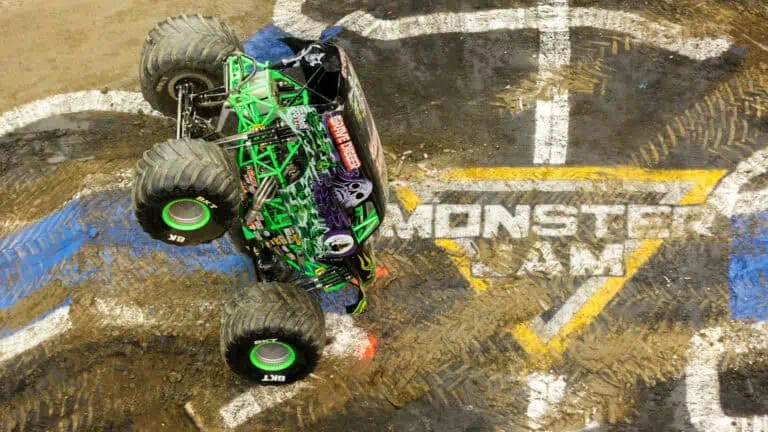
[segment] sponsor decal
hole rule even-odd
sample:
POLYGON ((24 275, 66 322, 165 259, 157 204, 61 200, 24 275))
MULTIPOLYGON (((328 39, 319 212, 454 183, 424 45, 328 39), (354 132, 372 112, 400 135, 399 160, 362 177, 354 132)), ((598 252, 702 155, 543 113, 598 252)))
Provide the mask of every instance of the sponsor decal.
POLYGON ((246 168, 241 180, 241 186, 244 193, 248 193, 255 194, 258 184, 256 180, 254 168, 250 165, 246 167, 246 168))
POLYGON ((341 257, 351 255, 356 249, 356 242, 350 231, 346 230, 344 231, 337 231, 328 233, 323 242, 327 248, 329 257, 341 257))
POLYGON ((287 109, 292 124, 297 130, 306 131, 310 130, 310 127, 307 121, 307 114, 313 109, 309 107, 291 107, 287 109))
POLYGON ((285 382, 287 378, 283 375, 275 375, 269 374, 271 375, 265 375, 262 380, 262 382, 285 382))
POLYGON ((351 170, 356 169, 361 167, 361 163, 350 137, 348 130, 341 114, 337 113, 328 117, 327 122, 330 131, 346 169, 351 170))
POLYGON ((349 60, 348 60, 346 52, 341 48, 339 47, 338 49, 340 57, 341 69, 341 74, 344 79, 348 79, 348 64, 349 60))
POLYGON ((369 140, 368 145, 371 156, 380 178, 386 178, 386 174, 384 166, 383 150, 381 144, 380 138, 372 115, 361 85, 353 66, 350 63, 347 67, 348 71, 347 82, 349 86, 349 102, 354 113, 358 121, 367 131, 369 140))
POLYGON ((213 209, 217 209, 218 207, 210 201, 205 198, 201 196, 200 196, 196 198, 196 200, 205 204, 210 208, 213 209))
POLYGON ((380 138, 373 118, 371 116, 370 138, 369 146, 373 160, 380 178, 386 178, 386 171, 384 163, 384 156, 380 138))

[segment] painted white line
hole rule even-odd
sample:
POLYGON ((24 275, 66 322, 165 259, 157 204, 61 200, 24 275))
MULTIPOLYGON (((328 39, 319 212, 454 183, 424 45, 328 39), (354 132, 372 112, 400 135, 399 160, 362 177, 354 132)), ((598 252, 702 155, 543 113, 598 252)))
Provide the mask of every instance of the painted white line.
MULTIPOLYGON (((539 7, 501 9, 455 13, 435 13, 389 20, 379 19, 366 12, 358 10, 342 18, 334 24, 369 38, 383 40, 395 40, 433 34, 456 33, 480 33, 501 30, 539 29, 539 7)), ((653 22, 631 13, 593 8, 569 8, 568 13, 569 27, 593 27, 628 34, 639 42, 656 46, 698 60, 721 56, 730 46, 730 40, 723 38, 689 38, 684 27, 668 22, 653 22)), ((306 0, 277 0, 274 7, 273 22, 290 34, 308 39, 318 39, 323 30, 329 27, 329 23, 317 21, 303 13, 302 6, 306 0)), ((559 4, 565 0, 550 0, 544 3, 559 4)))
POLYGON ((150 317, 148 313, 143 309, 134 305, 118 304, 114 299, 106 299, 96 298, 95 303, 96 309, 104 321, 104 325, 127 327, 139 327, 157 324, 156 320, 150 317))
MULTIPOLYGON (((34 347, 47 340, 71 330, 70 305, 55 310, 45 317, 17 331, 10 335, 0 339, 0 362, 10 359, 34 347)), ((160 325, 181 326, 186 324, 169 321, 161 322, 162 310, 159 315, 153 317, 144 309, 133 304, 121 304, 112 299, 95 298, 94 303, 95 309, 101 319, 99 325, 116 327, 131 328, 160 325)), ((347 323, 336 319, 334 330, 342 335, 340 339, 342 345, 352 352, 364 352, 367 347, 366 342, 358 342, 355 346, 351 341, 353 336, 365 335, 364 331, 347 323)), ((202 311, 210 311, 216 306, 208 302, 198 302, 192 307, 197 307, 202 311)), ((344 352, 344 348, 335 347, 336 352, 344 352)))
MULTIPOLYGON (((349 30, 368 38, 380 40, 395 40, 426 35, 453 33, 478 33, 499 30, 518 30, 536 28, 537 24, 537 9, 497 9, 467 13, 438 13, 406 17, 394 20, 380 20, 363 11, 357 11, 340 20, 336 25, 342 26, 349 30)), ((276 19, 283 19, 276 5, 275 12, 276 19)))
MULTIPOLYGON (((130 189, 133 185, 134 179, 134 168, 128 168, 109 173, 101 174, 89 174, 84 178, 82 189, 73 196, 72 200, 84 198, 102 192, 130 189)), ((68 201, 65 205, 69 203, 68 201)))
POLYGON ((637 42, 656 46, 674 52, 694 60, 702 61, 720 56, 730 48, 732 41, 728 38, 694 38, 686 36, 686 29, 682 26, 667 22, 654 22, 632 13, 627 12, 594 8, 572 8, 570 12, 570 27, 591 27, 631 35, 637 42))
POLYGON ((578 430, 578 432, 599 432, 603 430, 603 429, 600 423, 594 420, 589 420, 583 427, 578 430))
POLYGON ((724 178, 709 197, 707 203, 729 218, 735 215, 761 212, 768 210, 768 188, 760 191, 741 191, 741 189, 759 176, 768 172, 768 149, 763 149, 756 152, 738 164, 735 170, 724 178))
POLYGON ((537 180, 479 181, 472 180, 462 181, 446 181, 426 180, 418 182, 394 181, 390 183, 394 187, 404 186, 412 190, 419 196, 422 203, 429 204, 440 204, 437 198, 439 194, 447 192, 528 192, 532 191, 545 192, 613 192, 619 187, 628 192, 639 192, 665 194, 659 203, 672 205, 678 203, 679 199, 691 190, 695 183, 686 181, 667 181, 663 182, 643 181, 619 181, 614 178, 606 177, 605 180, 537 180))
MULTIPOLYGON (((110 191, 125 190, 131 188, 134 180, 133 175, 133 169, 129 168, 106 174, 87 174, 83 182, 83 187, 73 195, 71 199, 65 202, 55 209, 52 213, 56 213, 68 205, 74 200, 86 198, 90 196, 98 193, 110 191)), ((4 220, 0 222, 0 238, 4 236, 39 221, 39 218, 33 219, 24 219, 16 218, 9 220, 4 220)), ((0 240, 0 250, 10 247, 4 244, 3 240, 0 240)))
POLYGON ((529 389, 529 402, 527 408, 526 414, 529 420, 529 427, 534 430, 540 430, 544 427, 539 422, 549 415, 550 415, 555 405, 559 403, 565 395, 566 383, 563 376, 556 376, 543 373, 534 373, 527 376, 526 378, 529 389))
POLYGON ((0 135, 4 135, 14 130, 51 116, 88 111, 104 111, 130 113, 144 112, 149 115, 159 116, 160 114, 154 111, 144 99, 142 93, 122 91, 110 91, 106 93, 96 90, 90 90, 56 95, 26 104, 11 110, 0 115, 0 135))
POLYGON ((685 386, 686 404, 691 424, 699 431, 737 432, 760 431, 768 431, 768 416, 740 417, 729 417, 723 412, 720 396, 719 365, 725 354, 738 354, 768 349, 768 327, 764 321, 753 327, 759 333, 748 338, 720 328, 714 328, 703 331, 692 339, 687 355, 688 363, 685 369, 685 386))
MULTIPOLYGON (((684 28, 676 24, 653 22, 631 13, 590 8, 569 8, 568 0, 539 0, 536 8, 500 9, 459 13, 435 13, 389 20, 378 19, 366 12, 358 10, 344 17, 335 24, 365 37, 381 40, 395 40, 425 35, 451 33, 475 33, 504 30, 538 29, 540 42, 538 87, 540 91, 536 104, 536 118, 533 159, 535 164, 559 165, 566 163, 569 138, 569 91, 554 84, 544 95, 542 88, 555 71, 569 65, 571 57, 570 29, 576 27, 591 27, 628 34, 642 43, 654 45, 697 60, 704 60, 722 55, 732 43, 726 38, 691 38, 686 36, 684 28)), ((277 0, 273 12, 274 23, 293 35, 316 40, 328 25, 304 15, 301 8, 306 0, 277 0)))
POLYGON ((361 358, 371 344, 368 339, 368 335, 363 329, 356 325, 353 317, 349 315, 344 315, 333 313, 325 313, 326 325, 326 332, 333 341, 324 348, 323 356, 332 357, 344 357, 352 355, 357 358, 361 358))
MULTIPOLYGON (((70 306, 68 305, 54 311, 42 319, 27 326, 0 340, 0 362, 10 359, 38 345, 48 339, 59 335, 71 329, 72 325, 69 316, 70 306)), ((355 324, 352 316, 327 313, 326 318, 327 335, 333 342, 325 347, 323 355, 330 357, 340 357, 353 356, 360 359, 370 345, 366 332, 355 324)), ((147 311, 138 306, 131 304, 121 304, 112 299, 96 298, 94 302, 95 309, 103 320, 102 325, 131 328, 152 326, 161 324, 160 319, 151 317, 147 311)), ((207 302, 201 302, 195 306, 204 311, 209 311, 215 306, 207 302)), ((161 310, 157 316, 162 316, 161 310)))
POLYGON ((39 345, 45 341, 61 334, 65 332, 71 328, 71 322, 69 316, 70 306, 66 305, 55 310, 43 318, 24 327, 10 335, 0 339, 0 362, 3 362, 39 345))
POLYGON ((574 293, 568 299, 557 312, 553 318, 545 322, 539 314, 534 318, 540 326, 540 332, 538 326, 532 326, 536 331, 537 335, 545 342, 549 342, 550 339, 555 336, 564 325, 570 321, 573 317, 581 308, 608 279, 607 277, 591 277, 580 285, 574 293))
POLYGON ((228 428, 233 429, 241 425, 251 418, 266 410, 294 397, 301 390, 310 386, 305 382, 298 382, 286 386, 276 387, 255 387, 237 397, 219 411, 224 424, 228 428))
POLYGON ((551 86, 546 94, 542 94, 543 87, 553 77, 554 73, 570 63, 571 53, 568 0, 539 0, 537 11, 539 35, 539 70, 538 79, 539 97, 536 103, 536 127, 534 145, 534 164, 565 164, 569 135, 569 91, 557 85, 551 86))
MULTIPOLYGON (((300 391, 307 391, 312 387, 309 381, 304 381, 290 385, 275 387, 255 387, 238 396, 220 409, 219 414, 226 428, 235 428, 243 424, 251 418, 293 397, 300 391)), ((354 324, 354 320, 351 316, 332 313, 326 313, 326 334, 333 342, 324 349, 323 356, 338 357, 354 356, 359 358, 369 345, 366 332, 354 324)), ((194 406, 190 406, 194 411, 194 406)))
POLYGON ((534 148, 534 164, 559 165, 564 164, 566 160, 569 125, 569 106, 568 102, 569 94, 568 90, 553 85, 551 89, 551 100, 537 99, 536 104, 536 124, 534 148))
MULTIPOLYGON (((607 282, 608 277, 591 277, 581 285, 568 299, 557 312, 553 318, 546 322, 538 316, 533 320, 538 319, 537 324, 542 323, 541 332, 537 331, 537 335, 544 341, 547 342, 558 333, 563 326, 570 321, 573 317, 594 294, 597 290, 607 282)), ((625 256, 631 256, 640 245, 638 241, 634 240, 625 241, 625 256)), ((535 324, 532 328, 539 330, 535 324)))

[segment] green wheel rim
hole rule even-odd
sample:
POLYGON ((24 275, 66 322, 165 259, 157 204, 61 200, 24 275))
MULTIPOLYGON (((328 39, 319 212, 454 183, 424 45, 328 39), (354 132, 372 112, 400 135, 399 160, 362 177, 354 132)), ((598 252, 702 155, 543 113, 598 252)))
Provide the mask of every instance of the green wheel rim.
POLYGON ((165 205, 162 212, 162 220, 171 228, 183 231, 194 231, 202 228, 210 222, 211 218, 211 210, 204 204, 196 200, 184 198, 172 201, 165 205))
POLYGON ((256 368, 269 372, 275 372, 284 370, 290 367, 295 362, 296 356, 294 349, 289 345, 285 343, 277 341, 270 341, 257 344, 251 349, 249 357, 251 362, 256 368))

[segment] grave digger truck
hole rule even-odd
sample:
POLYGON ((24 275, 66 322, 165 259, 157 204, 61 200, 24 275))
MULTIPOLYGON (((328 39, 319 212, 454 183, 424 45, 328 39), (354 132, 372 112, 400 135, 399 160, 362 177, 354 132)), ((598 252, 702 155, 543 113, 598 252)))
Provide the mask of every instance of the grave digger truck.
POLYGON ((227 365, 237 374, 262 384, 287 384, 300 378, 313 369, 325 345, 325 322, 321 308, 309 290, 333 291, 352 284, 360 288, 360 297, 351 312, 360 313, 366 305, 362 289, 376 278, 374 255, 367 243, 384 218, 388 187, 380 140, 371 113, 350 60, 342 49, 328 42, 292 41, 294 55, 272 64, 260 63, 244 52, 235 34, 218 19, 196 15, 168 18, 149 32, 142 51, 139 78, 144 97, 154 109, 176 120, 176 138, 154 145, 137 163, 132 197, 135 216, 143 230, 157 240, 185 247, 212 241, 233 230, 255 262, 259 282, 227 302, 222 314, 221 351, 227 365))

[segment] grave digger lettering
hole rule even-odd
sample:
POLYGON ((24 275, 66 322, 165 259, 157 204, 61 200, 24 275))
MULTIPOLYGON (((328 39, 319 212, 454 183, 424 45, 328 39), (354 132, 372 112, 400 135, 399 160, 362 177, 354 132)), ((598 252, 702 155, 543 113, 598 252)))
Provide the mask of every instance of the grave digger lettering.
POLYGON ((516 275, 537 272, 559 275, 567 269, 573 276, 624 275, 625 242, 609 242, 599 241, 600 245, 590 245, 580 242, 571 243, 567 256, 556 256, 549 239, 573 237, 582 234, 600 240, 624 237, 627 242, 635 240, 678 238, 690 235, 712 236, 710 228, 715 216, 714 211, 698 206, 596 204, 577 206, 556 204, 520 205, 509 207, 503 204, 420 204, 408 215, 397 205, 391 204, 382 231, 383 236, 408 240, 418 238, 459 239, 465 238, 506 239, 512 244, 517 240, 534 237, 541 239, 532 245, 516 275))

